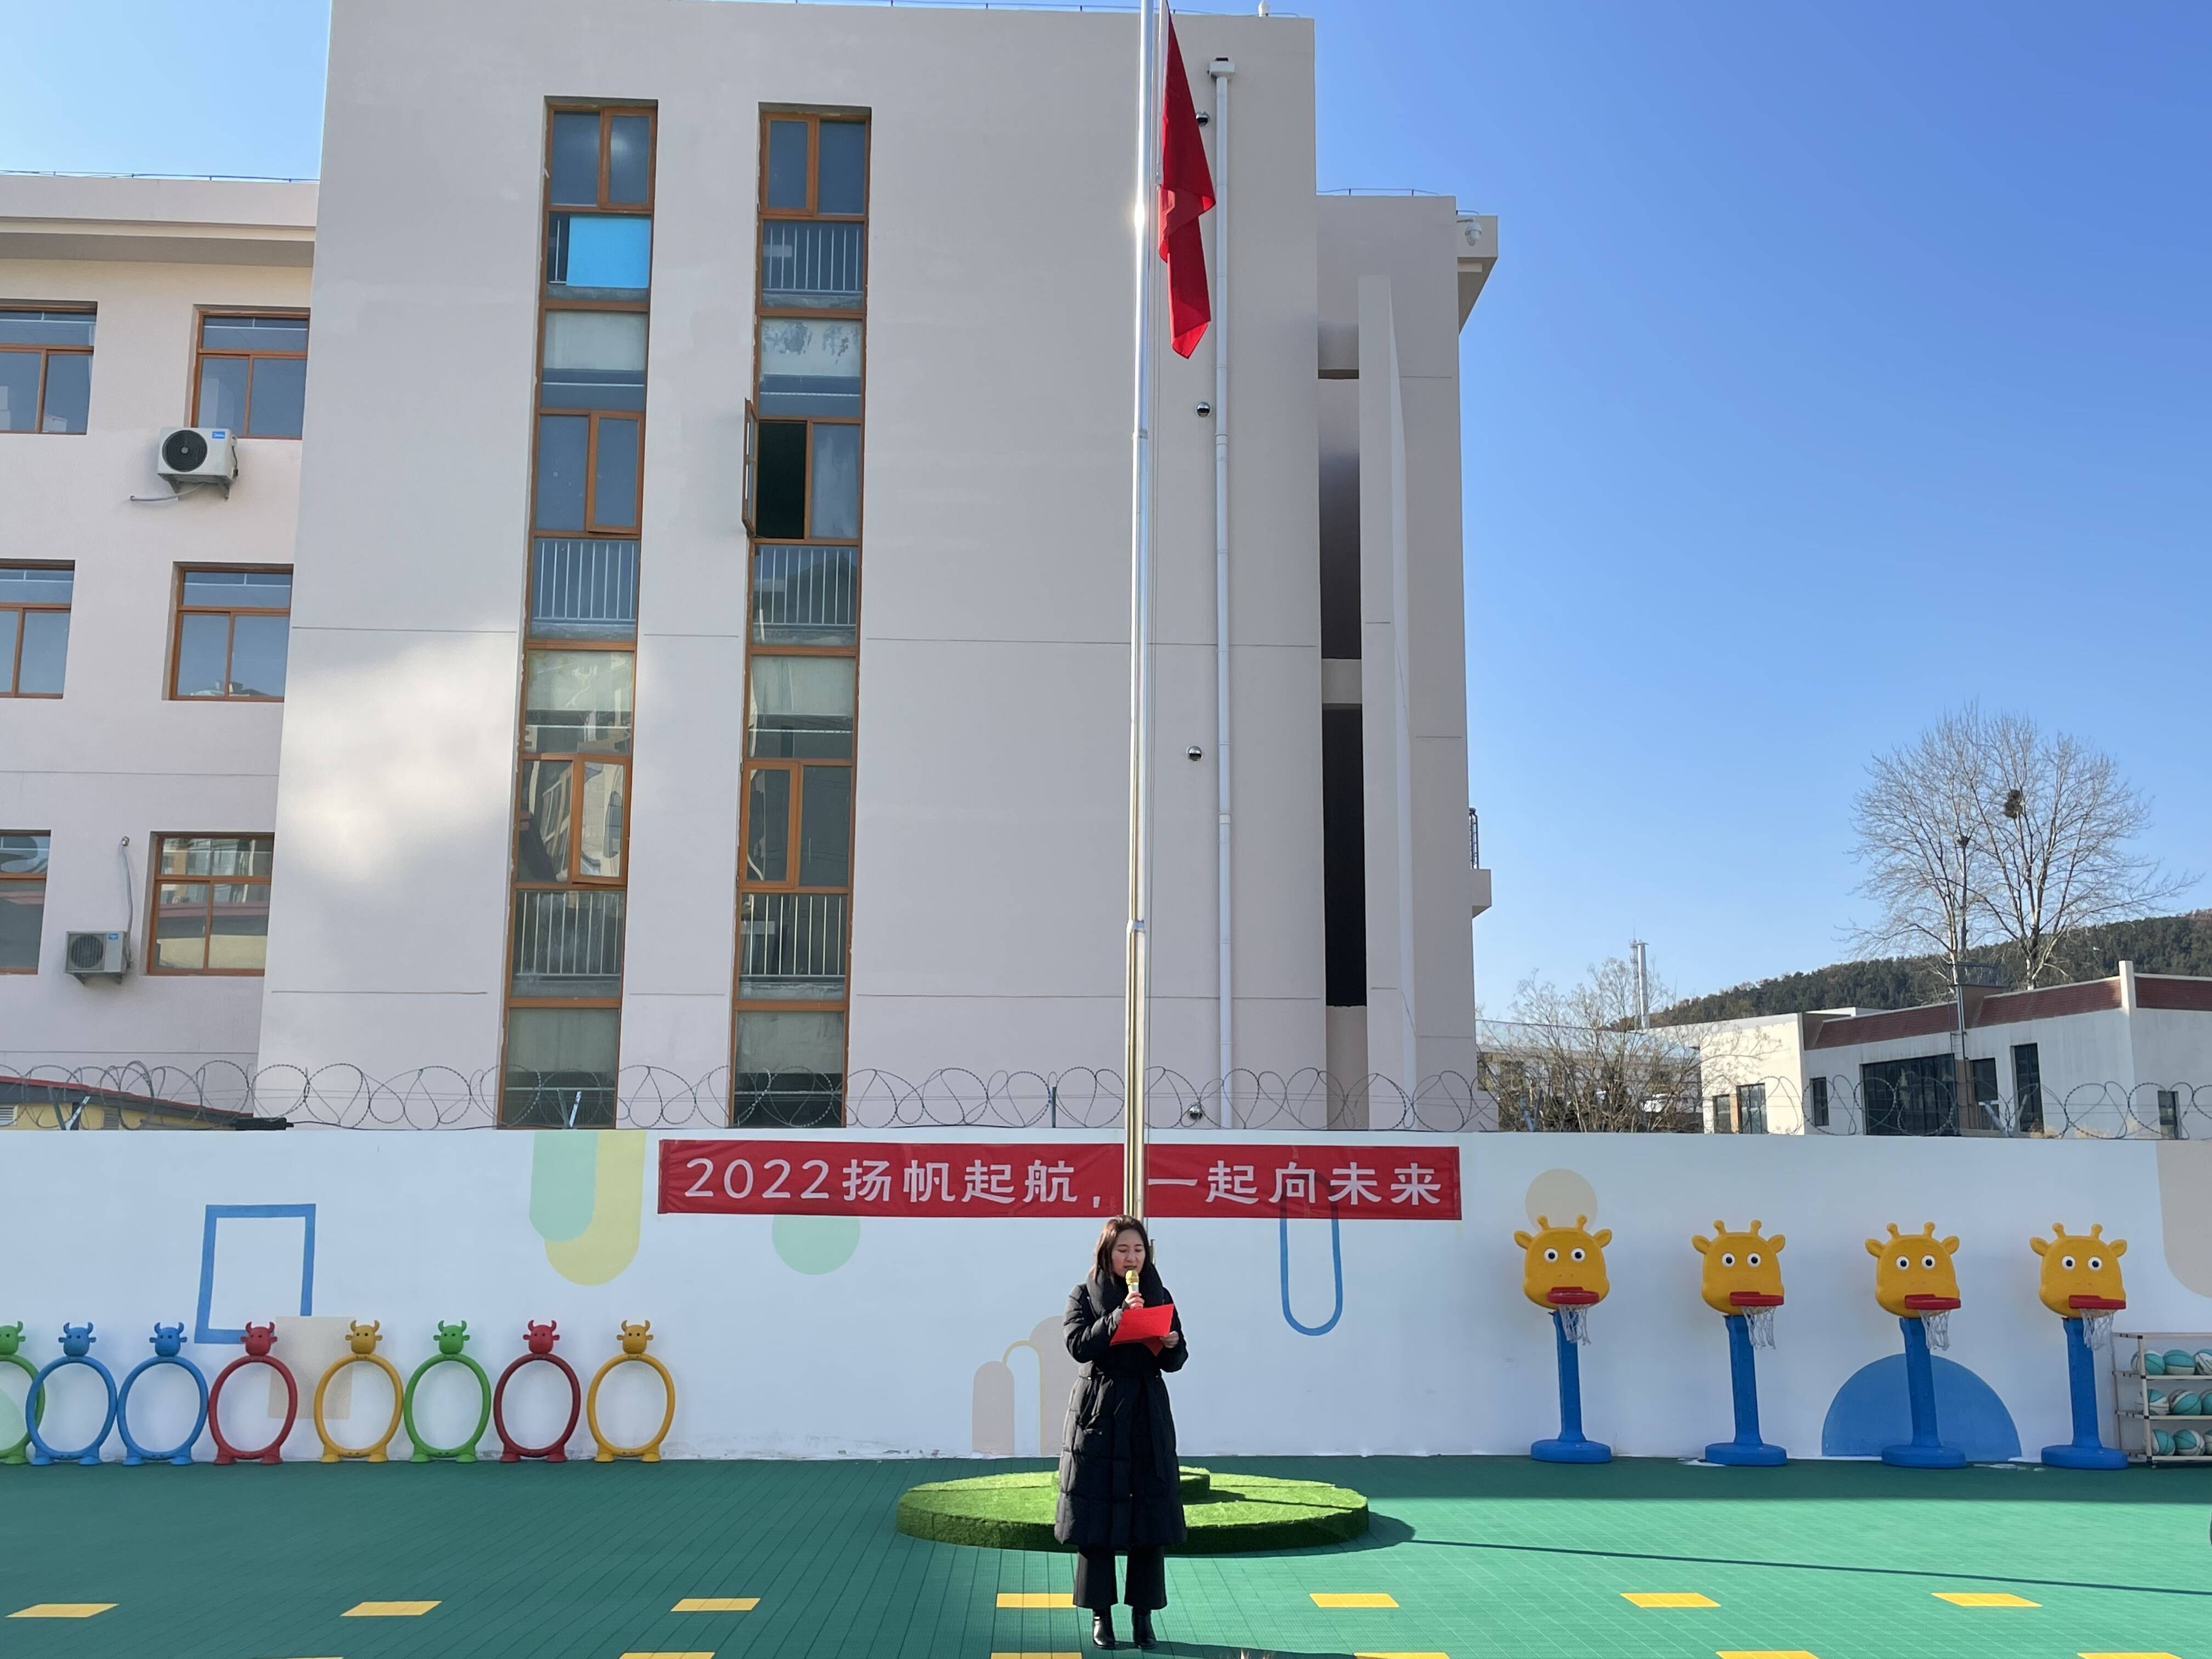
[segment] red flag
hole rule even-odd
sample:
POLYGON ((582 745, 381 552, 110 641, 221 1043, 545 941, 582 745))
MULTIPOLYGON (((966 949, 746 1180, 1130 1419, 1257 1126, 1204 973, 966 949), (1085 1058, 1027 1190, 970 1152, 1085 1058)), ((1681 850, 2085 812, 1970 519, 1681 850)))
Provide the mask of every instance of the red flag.
POLYGON ((1177 38, 1170 14, 1162 125, 1159 254, 1168 267, 1171 342, 1176 353, 1188 359, 1202 339, 1212 316, 1200 217, 1216 204, 1213 186, 1177 38))

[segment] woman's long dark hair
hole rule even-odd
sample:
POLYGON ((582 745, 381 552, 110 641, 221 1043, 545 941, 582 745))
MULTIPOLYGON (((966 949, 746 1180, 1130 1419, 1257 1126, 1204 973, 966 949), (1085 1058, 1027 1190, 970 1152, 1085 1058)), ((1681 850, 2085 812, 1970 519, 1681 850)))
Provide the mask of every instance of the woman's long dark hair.
POLYGON ((1116 1216, 1107 1222, 1101 1232, 1094 1255, 1096 1275, 1103 1282, 1111 1283, 1115 1275, 1109 1265, 1110 1256, 1121 1235, 1133 1231, 1144 1240, 1146 1249, 1145 1265, 1148 1269, 1153 1266, 1153 1247, 1145 1224, 1137 1218, 1125 1214, 1116 1216))

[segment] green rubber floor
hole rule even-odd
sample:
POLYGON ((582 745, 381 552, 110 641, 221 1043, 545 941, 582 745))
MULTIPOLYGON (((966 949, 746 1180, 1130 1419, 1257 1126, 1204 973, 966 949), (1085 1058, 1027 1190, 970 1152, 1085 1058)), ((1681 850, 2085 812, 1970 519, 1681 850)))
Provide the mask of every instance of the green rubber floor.
MULTIPOLYGON (((1069 1558, 933 1545, 895 1534, 892 1507, 906 1485, 1030 1465, 909 1462, 138 1468, 0 1468, 0 1653, 6 1659, 398 1659, 398 1656, 614 1659, 632 1655, 945 1656, 1079 1653, 1088 1620, 1066 1607, 1001 1605, 1001 1597, 1066 1595, 1069 1558), (753 1607, 675 1612, 679 1601, 756 1599, 753 1607), (18 1617, 19 1610, 56 1604, 90 1616, 18 1617), (346 1616, 374 1602, 414 1604, 403 1612, 346 1616)), ((1712 1659, 1715 1655, 1826 1659, 2070 1659, 2081 1655, 2212 1659, 2212 1480, 2203 1469, 2081 1475, 2027 1468, 1917 1474, 1854 1463, 1727 1471, 1650 1460, 1576 1469, 1506 1459, 1207 1460, 1211 1467, 1352 1485, 1374 1502, 1374 1531, 1354 1544, 1293 1554, 1171 1560, 1166 1650, 1212 1656, 1443 1655, 1453 1659, 1712 1659), (1942 1596, 1997 1597, 2034 1605, 1959 1605, 1942 1596), (1690 1598, 1693 1605, 1638 1607, 1628 1595, 1690 1598)))

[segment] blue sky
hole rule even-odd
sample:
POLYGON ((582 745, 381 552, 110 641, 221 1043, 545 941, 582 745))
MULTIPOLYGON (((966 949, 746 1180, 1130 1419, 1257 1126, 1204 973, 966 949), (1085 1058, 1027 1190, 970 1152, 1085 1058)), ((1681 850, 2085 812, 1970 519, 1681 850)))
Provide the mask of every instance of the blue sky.
MULTIPOLYGON (((2109 747, 2157 803, 2152 853, 2203 870, 2212 795, 2203 689, 2212 600, 2212 214, 2205 210, 2212 9, 2193 3, 2097 7, 2016 0, 1863 8, 1633 0, 1584 4, 1439 0, 1305 0, 1318 21, 1322 187, 1415 185, 1501 216, 1501 262, 1463 338, 1473 782, 1498 903, 1476 927, 1479 994, 1499 1011, 1525 974, 1570 978, 1640 933, 1661 975, 1687 992, 1830 961, 1855 910, 1847 811, 1865 760, 1967 697, 2027 713, 2109 747)), ((210 31, 204 10, 146 0, 76 0, 69 8, 15 8, 0 106, 0 167, 32 169, 315 174, 325 32, 321 6, 234 0, 210 31)))

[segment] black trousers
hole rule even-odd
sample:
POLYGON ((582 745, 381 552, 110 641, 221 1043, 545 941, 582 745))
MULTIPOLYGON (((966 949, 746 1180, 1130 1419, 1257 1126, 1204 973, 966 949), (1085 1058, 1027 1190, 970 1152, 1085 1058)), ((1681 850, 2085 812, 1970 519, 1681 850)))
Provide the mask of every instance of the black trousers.
MULTIPOLYGON (((1103 1548, 1079 1550, 1074 1576, 1073 1600, 1076 1606, 1097 1612, 1109 1611, 1115 1601, 1115 1552, 1103 1548)), ((1125 1603, 1133 1609, 1158 1610, 1167 1607, 1164 1551, 1158 1547, 1128 1549, 1125 1603)))

